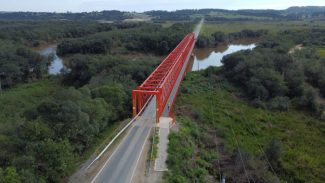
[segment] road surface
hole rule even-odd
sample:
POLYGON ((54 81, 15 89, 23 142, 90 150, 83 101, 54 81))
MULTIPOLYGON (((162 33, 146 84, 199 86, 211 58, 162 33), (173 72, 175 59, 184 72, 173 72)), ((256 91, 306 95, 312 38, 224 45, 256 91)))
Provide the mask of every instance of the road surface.
MULTIPOLYGON (((144 147, 145 142, 146 142, 152 128, 155 124, 156 115, 156 99, 154 96, 149 102, 147 107, 145 108, 143 112, 136 120, 132 125, 130 129, 126 135, 111 156, 105 163, 104 165, 92 181, 92 183, 130 183, 131 181, 144 147)), ((189 55, 185 63, 168 100, 168 102, 172 102, 176 96, 178 88, 181 83, 183 74, 185 72, 189 59, 191 55, 189 55)), ((195 29, 194 34, 195 32, 196 37, 198 36, 203 23, 203 19, 195 29)), ((167 109, 165 106, 164 115, 167 109)))
POLYGON ((133 174, 135 170, 136 166, 141 154, 145 143, 150 133, 151 128, 155 125, 155 114, 156 100, 154 96, 146 108, 143 112, 132 125, 129 131, 117 148, 106 162, 102 168, 95 177, 91 183, 127 183, 131 182, 133 174))

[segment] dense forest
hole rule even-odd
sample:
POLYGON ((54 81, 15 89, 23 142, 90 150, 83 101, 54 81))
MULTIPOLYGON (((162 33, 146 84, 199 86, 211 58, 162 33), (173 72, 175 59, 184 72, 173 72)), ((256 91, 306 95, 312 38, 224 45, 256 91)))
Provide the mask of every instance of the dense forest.
POLYGON ((244 51, 233 54, 224 58, 224 73, 227 78, 238 86, 242 87, 251 100, 253 104, 259 107, 282 110, 289 110, 291 103, 298 107, 318 114, 321 118, 325 119, 324 109, 325 105, 320 98, 325 98, 325 68, 324 59, 317 54, 315 47, 320 46, 324 44, 324 30, 314 29, 307 31, 284 31, 273 37, 269 38, 252 51, 244 51), (306 47, 299 51, 292 49, 295 45, 302 45, 306 47))
POLYGON ((58 55, 81 54, 104 54, 110 52, 118 52, 114 54, 118 54, 119 50, 149 53, 163 55, 167 53, 176 46, 186 33, 190 32, 191 28, 191 24, 176 24, 167 28, 163 28, 159 25, 144 23, 127 23, 105 24, 90 22, 80 22, 68 23, 60 22, 33 22, 33 26, 28 22, 3 22, 0 27, 1 31, 0 36, 1 45, 0 56, 2 87, 4 88, 12 86, 18 83, 33 81, 42 77, 47 68, 47 59, 32 51, 31 48, 44 45, 48 43, 59 42, 58 51, 58 55))
POLYGON ((161 25, 142 23, 140 24, 129 24, 129 28, 124 31, 117 29, 107 32, 100 33, 87 36, 77 39, 66 39, 58 45, 58 54, 63 55, 77 53, 87 54, 88 53, 98 53, 115 52, 111 48, 122 47, 130 51, 137 51, 161 55, 167 54, 169 52, 182 40, 184 35, 191 31, 192 26, 189 24, 175 24, 169 27, 163 29, 161 25), (148 32, 152 32, 149 35, 148 32))
POLYGON ((1 72, 0 77, 2 81, 2 87, 5 88, 10 87, 18 83, 29 82, 39 79, 47 72, 47 58, 43 57, 31 49, 34 47, 45 45, 52 42, 56 42, 64 38, 71 37, 79 37, 104 31, 109 31, 113 29, 112 25, 93 23, 89 23, 88 26, 84 26, 81 22, 77 23, 55 22, 10 22, 2 21, 0 28, 0 48, 0 68, 1 72))
POLYGON ((29 21, 8 22, 4 21, 0 28, 6 31, 1 31, 0 63, 2 94, 0 98, 1 105, 0 110, 0 182, 58 182, 73 172, 84 153, 104 130, 111 128, 120 121, 130 117, 131 105, 131 90, 144 81, 159 62, 162 56, 171 50, 193 27, 191 23, 178 23, 165 28, 160 25, 144 23, 124 23, 104 24, 93 22, 35 22, 31 25, 29 21), (68 70, 57 76, 52 76, 47 73, 49 59, 38 54, 36 47, 45 45, 49 43, 58 43, 58 53, 66 57, 68 70))

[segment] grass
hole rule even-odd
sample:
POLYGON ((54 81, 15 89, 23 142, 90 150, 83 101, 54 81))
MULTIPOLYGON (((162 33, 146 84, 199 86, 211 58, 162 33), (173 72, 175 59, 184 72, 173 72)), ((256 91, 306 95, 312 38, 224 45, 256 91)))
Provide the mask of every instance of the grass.
POLYGON ((319 57, 323 57, 324 59, 325 55, 325 47, 320 47, 318 49, 317 47, 318 54, 321 56, 319 57))
POLYGON ((233 19, 238 18, 236 19, 242 18, 242 19, 246 18, 249 19, 264 20, 272 20, 272 18, 266 17, 249 16, 246 16, 238 14, 227 13, 219 12, 213 12, 213 11, 208 14, 212 17, 220 17, 224 18, 233 19))
MULTIPOLYGON (((257 156, 261 153, 259 144, 264 147, 273 137, 281 141, 283 152, 280 159, 283 169, 280 173, 281 179, 290 182, 298 181, 319 183, 324 182, 325 160, 325 123, 305 113, 299 111, 291 110, 287 112, 277 112, 254 108, 241 98, 235 97, 236 89, 231 86, 224 81, 220 81, 220 78, 214 79, 204 77, 198 73, 190 73, 182 85, 182 91, 177 100, 177 105, 179 108, 186 106, 190 106, 193 110, 197 112, 196 116, 202 116, 202 122, 195 122, 195 119, 188 120, 189 112, 182 112, 177 116, 182 127, 185 123, 186 128, 192 125, 194 129, 198 127, 194 124, 205 126, 210 130, 216 130, 219 136, 223 138, 225 146, 226 152, 232 152, 236 149, 236 144, 234 140, 233 130, 239 142, 239 146, 245 151, 257 156)), ((178 151, 171 149, 172 153, 178 151)), ((171 139, 172 143, 176 139, 171 139)))
POLYGON ((158 151, 159 135, 159 127, 154 127, 154 132, 152 140, 152 145, 150 153, 150 159, 151 161, 155 161, 156 157, 157 159, 158 151))
POLYGON ((163 28, 167 28, 172 26, 175 22, 169 21, 165 21, 165 22, 161 24, 163 28))
POLYGON ((324 22, 320 22, 296 21, 285 22, 279 21, 244 21, 240 22, 205 22, 205 23, 202 28, 201 34, 206 35, 212 34, 213 33, 217 31, 221 31, 226 33, 237 32, 238 32, 244 29, 249 29, 253 30, 264 29, 269 30, 269 31, 274 33, 275 32, 284 30, 289 29, 296 29, 298 30, 307 29, 311 27, 325 27, 325 23, 324 22))

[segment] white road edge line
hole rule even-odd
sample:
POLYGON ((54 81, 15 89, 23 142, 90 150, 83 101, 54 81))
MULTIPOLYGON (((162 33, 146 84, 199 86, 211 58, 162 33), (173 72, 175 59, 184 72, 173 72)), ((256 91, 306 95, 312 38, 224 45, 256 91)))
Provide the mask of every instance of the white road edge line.
MULTIPOLYGON (((136 162, 135 167, 133 170, 130 181, 128 182, 131 183, 132 183, 132 181, 136 168, 137 170, 138 163, 140 159, 143 152, 144 147, 148 138, 150 134, 150 132, 149 132, 146 137, 146 140, 143 144, 141 149, 140 154, 136 162)), ((150 131, 152 128, 151 126, 151 128, 150 131)))
POLYGON ((128 138, 124 138, 122 142, 119 143, 119 144, 111 155, 107 160, 100 170, 96 175, 91 182, 92 183, 93 183, 102 171, 106 166, 109 161, 117 151, 117 149, 122 145, 120 144, 124 144, 122 143, 128 138))
POLYGON ((147 106, 149 102, 150 100, 151 102, 152 97, 153 96, 151 96, 146 103, 139 113, 121 130, 110 142, 101 152, 87 167, 86 170, 88 170, 100 157, 101 159, 101 157, 105 152, 114 142, 131 124, 135 121, 144 110, 147 106))
MULTIPOLYGON (((117 150, 120 146, 122 143, 121 141, 119 144, 111 155, 107 160, 100 170, 92 180, 91 183, 94 183, 97 178, 99 175, 103 170, 106 166, 109 161, 117 151, 117 150)), ((133 119, 135 119, 139 117, 139 113, 140 114, 144 111, 145 107, 143 107, 143 109, 139 112, 136 117, 132 119, 127 126, 129 126, 129 124, 135 120, 133 119)), ((107 149, 106 147, 102 152, 106 151, 110 145, 114 142, 116 138, 115 138, 107 145, 107 149)), ((92 164, 100 158, 100 156, 104 153, 101 153, 99 157, 98 155, 97 158, 90 164, 92 164)), ((146 107, 150 101, 151 101, 152 97, 151 96, 145 105, 146 107)), ((124 142, 126 139, 125 137, 122 141, 124 142)), ((126 129, 125 126, 121 131, 126 129)), ((120 133, 116 135, 116 137, 120 135, 120 133)), ((90 165, 86 168, 88 169, 90 165)))
POLYGON ((121 146, 122 142, 124 142, 127 138, 124 138, 123 141, 120 143, 119 144, 112 154, 107 160, 100 170, 96 175, 91 182, 92 183, 94 183, 97 178, 101 173, 106 166, 107 164, 113 156, 117 151, 117 149, 121 146))

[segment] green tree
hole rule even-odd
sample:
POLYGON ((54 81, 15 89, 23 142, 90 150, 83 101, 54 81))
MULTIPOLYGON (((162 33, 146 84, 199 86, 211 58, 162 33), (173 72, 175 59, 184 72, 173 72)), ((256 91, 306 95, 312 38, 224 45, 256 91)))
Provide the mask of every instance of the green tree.
POLYGON ((253 77, 246 83, 246 85, 248 89, 247 91, 250 97, 255 98, 261 99, 264 100, 268 98, 269 96, 269 91, 263 86, 262 81, 258 79, 253 77))
POLYGON ((94 98, 102 98, 109 104, 114 108, 116 114, 120 114, 117 116, 121 117, 121 114, 125 114, 126 110, 125 106, 127 97, 126 93, 124 91, 121 86, 116 85, 110 86, 104 85, 106 86, 103 86, 93 89, 91 93, 94 98))
POLYGON ((4 171, 0 166, 0 183, 4 183, 4 174, 5 176, 4 171))
POLYGON ((71 58, 69 67, 71 71, 67 74, 65 75, 64 80, 66 83, 71 84, 75 86, 80 87, 86 84, 96 72, 97 70, 95 66, 95 65, 90 63, 87 57, 83 57, 82 55, 77 55, 71 58))
POLYGON ((53 132, 49 127, 47 124, 42 121, 30 121, 32 122, 27 122, 20 127, 18 133, 20 138, 25 140, 26 141, 30 141, 30 142, 34 141, 38 141, 53 137, 53 132))
POLYGON ((47 139, 47 140, 40 142, 35 148, 35 155, 38 167, 36 168, 39 170, 43 173, 49 182, 58 182, 60 178, 68 174, 68 173, 71 169, 73 164, 73 158, 72 149, 68 141, 66 140, 55 141, 51 139, 47 139))
POLYGON ((280 159, 282 150, 281 147, 281 143, 277 139, 273 138, 266 147, 265 150, 266 157, 270 163, 272 165, 273 169, 277 170, 279 168, 280 164, 280 159))
POLYGON ((318 111, 317 97, 317 93, 314 88, 311 87, 307 85, 307 87, 305 84, 306 89, 304 90, 303 94, 299 99, 298 101, 298 105, 304 109, 315 112, 318 111))
POLYGON ((2 173, 1 173, 1 170, 0 170, 0 177, 1 177, 1 174, 2 174, 3 177, 2 180, 1 180, 1 178, 0 178, 0 182, 2 183, 1 181, 3 181, 3 183, 21 183, 21 179, 15 168, 14 167, 7 167, 4 171, 2 171, 2 173))
POLYGON ((325 96, 325 75, 324 78, 320 79, 319 84, 320 93, 321 93, 324 98, 325 96))
POLYGON ((168 47, 168 42, 167 41, 163 41, 159 43, 159 53, 163 55, 163 54, 167 54, 170 50, 169 45, 168 47))
POLYGON ((283 111, 287 111, 289 109, 290 103, 290 98, 286 97, 277 96, 277 97, 271 99, 269 103, 269 108, 272 109, 283 111))
POLYGON ((212 34, 213 39, 214 37, 215 44, 218 44, 226 41, 227 39, 227 37, 225 33, 220 31, 218 31, 212 34))

